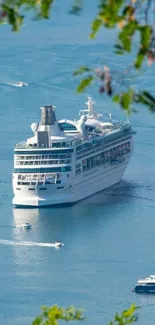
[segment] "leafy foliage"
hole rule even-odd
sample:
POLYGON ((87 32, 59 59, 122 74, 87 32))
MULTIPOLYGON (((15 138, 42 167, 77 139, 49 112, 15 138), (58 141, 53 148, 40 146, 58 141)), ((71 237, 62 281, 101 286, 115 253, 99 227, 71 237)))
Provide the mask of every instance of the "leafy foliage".
MULTIPOLYGON (((155 25, 151 24, 152 19, 148 25, 148 18, 152 17, 154 19, 151 5, 154 0, 139 1, 141 0, 133 0, 129 2, 124 0, 100 0, 100 4, 98 7, 98 13, 91 25, 90 39, 91 39, 96 37, 101 27, 108 28, 113 28, 117 27, 119 29, 118 36, 114 49, 117 55, 121 55, 132 51, 133 43, 136 38, 138 50, 134 60, 132 68, 136 70, 140 70, 145 59, 148 59, 148 67, 153 64, 155 57, 155 25)), ((145 90, 139 93, 135 93, 133 90, 129 89, 124 92, 120 91, 120 94, 116 94, 112 86, 113 76, 111 71, 110 73, 110 81, 106 81, 106 76, 101 73, 97 75, 101 83, 99 90, 100 94, 106 92, 109 96, 113 95, 113 101, 119 103, 123 109, 125 109, 127 113, 133 112, 132 103, 140 103, 146 105, 151 111, 155 111, 155 98, 145 90)), ((85 77, 77 88, 77 92, 82 92, 89 84, 89 78, 85 77)), ((90 71, 90 68, 85 67, 85 69, 80 71, 80 74, 90 71)), ((94 71, 90 82, 96 79, 96 72, 94 71)))
POLYGON ((85 72, 89 72, 92 70, 84 66, 81 66, 80 68, 76 70, 73 74, 75 76, 83 74, 85 72))
POLYGON ((121 325, 125 325, 130 324, 137 321, 139 316, 135 315, 136 310, 137 312, 138 307, 134 304, 133 304, 128 308, 130 309, 125 310, 120 314, 116 313, 114 319, 114 321, 112 321, 107 325, 116 325, 114 324, 121 325))
MULTIPOLYGON (((82 311, 76 309, 72 306, 71 306, 67 308, 61 308, 55 305, 55 306, 50 307, 46 307, 46 306, 42 307, 42 311, 40 315, 34 319, 34 320, 31 325, 59 325, 58 321, 60 320, 68 322, 69 321, 83 321, 86 319, 83 315, 82 311)), ((116 313, 114 317, 114 320, 109 323, 108 325, 125 325, 130 324, 137 321, 138 319, 137 315, 134 313, 137 311, 138 307, 134 304, 133 304, 128 308, 130 309, 125 310, 120 314, 116 313)))
POLYGON ((51 307, 42 306, 42 314, 35 318, 35 319, 32 323, 32 325, 57 325, 59 324, 58 321, 61 320, 68 322, 69 321, 81 321, 85 320, 85 317, 83 315, 82 310, 75 309, 73 306, 71 306, 67 308, 61 308, 56 305, 55 305, 51 307))
POLYGON ((79 92, 79 93, 84 91, 84 89, 90 85, 94 79, 95 78, 91 75, 89 75, 89 76, 82 80, 80 83, 77 88, 77 92, 79 92))
MULTIPOLYGON (((137 52, 134 58, 132 68, 136 71, 141 69, 144 64, 147 60, 149 68, 154 63, 155 57, 155 10, 152 11, 155 0, 144 0, 146 1, 136 0, 127 1, 125 0, 96 0, 97 9, 97 13, 91 25, 90 39, 94 39, 98 34, 101 28, 117 28, 118 32, 116 43, 114 45, 114 51, 117 55, 130 54, 133 48, 133 45, 136 40, 137 52)), ((133 111, 132 104, 142 104, 147 106, 151 111, 155 111, 155 97, 149 93, 146 89, 136 94, 131 88, 124 90, 120 89, 120 93, 118 95, 113 86, 113 74, 109 67, 109 73, 98 73, 90 67, 82 66, 74 72, 74 76, 85 74, 77 88, 77 92, 83 92, 94 80, 99 79, 100 84, 99 89, 99 93, 105 93, 109 96, 112 96, 114 101, 119 103, 128 113, 133 111)), ((25 10, 30 10, 34 12, 34 17, 38 19, 46 19, 50 18, 51 9, 54 2, 58 2, 58 0, 2 0, 0 3, 0 23, 8 22, 11 26, 13 31, 18 31, 23 23, 25 10)), ((85 0, 72 0, 73 2, 70 12, 71 13, 76 15, 81 13, 85 4, 85 0)))
POLYGON ((130 104, 132 103, 133 97, 133 91, 131 90, 127 91, 129 92, 125 92, 119 95, 115 95, 113 98, 113 101, 120 103, 121 107, 125 110, 128 112, 126 113, 130 113, 130 104))
POLYGON ((33 10, 35 14, 35 17, 38 18, 48 19, 50 15, 50 11, 51 7, 54 2, 54 0, 3 0, 0 4, 0 23, 4 23, 7 22, 12 26, 12 30, 17 32, 20 28, 22 24, 24 19, 24 15, 21 13, 25 10, 33 10))
POLYGON ((99 30, 102 25, 102 20, 98 18, 96 18, 92 23, 91 27, 92 29, 92 33, 91 31, 90 37, 91 39, 95 38, 95 37, 97 34, 99 30))

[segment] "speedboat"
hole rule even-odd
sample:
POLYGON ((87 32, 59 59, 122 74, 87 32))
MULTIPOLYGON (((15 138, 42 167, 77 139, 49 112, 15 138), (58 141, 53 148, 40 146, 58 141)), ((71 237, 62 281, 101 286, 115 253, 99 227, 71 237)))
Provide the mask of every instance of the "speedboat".
POLYGON ((149 275, 149 276, 143 279, 138 280, 138 281, 134 289, 135 292, 138 293, 154 293, 155 295, 155 275, 149 275))
POLYGON ((55 247, 61 247, 65 245, 63 243, 59 241, 55 241, 54 243, 55 247))
POLYGON ((29 84, 21 81, 17 83, 14 85, 17 87, 29 86, 27 85, 29 84))
POLYGON ((16 226, 17 227, 25 229, 30 229, 31 228, 31 224, 29 223, 23 223, 16 226))

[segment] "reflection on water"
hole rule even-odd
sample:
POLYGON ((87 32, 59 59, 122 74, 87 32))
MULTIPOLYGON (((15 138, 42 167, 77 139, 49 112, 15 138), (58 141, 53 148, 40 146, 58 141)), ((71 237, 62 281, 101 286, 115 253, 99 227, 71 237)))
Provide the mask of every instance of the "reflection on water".
POLYGON ((124 210, 127 203, 130 210, 130 201, 132 201, 131 195, 133 195, 134 191, 133 185, 123 180, 120 184, 101 192, 74 205, 70 206, 51 207, 38 209, 13 209, 13 218, 15 226, 19 224, 27 222, 31 224, 31 229, 29 230, 18 228, 13 228, 12 241, 14 244, 12 248, 14 252, 16 263, 29 263, 33 260, 36 260, 39 256, 42 260, 44 254, 48 254, 43 248, 43 243, 52 243, 58 240, 65 244, 65 250, 67 247, 68 253, 76 249, 75 245, 80 247, 84 251, 83 244, 86 248, 86 242, 88 239, 88 247, 91 239, 91 245, 95 245, 96 236, 101 239, 109 224, 109 218, 117 219, 123 217, 120 214, 120 205, 123 212, 123 207, 122 203, 124 202, 124 210), (17 241, 21 243, 24 242, 38 243, 38 247, 19 245, 14 245, 17 241), (123 195, 124 191, 126 195, 123 195), (96 204, 98 208, 96 210, 96 204))
POLYGON ((39 209, 17 209, 13 209, 14 224, 16 225, 27 222, 31 224, 31 229, 25 229, 18 227, 13 229, 13 240, 0 240, 0 244, 3 245, 12 246, 14 257, 14 261, 16 265, 21 264, 26 265, 30 267, 31 264, 35 262, 36 265, 45 259, 48 255, 47 251, 47 247, 53 250, 54 246, 53 242, 57 240, 52 235, 52 231, 49 237, 46 236, 46 232, 42 234, 42 230, 39 218, 40 218, 39 209))
POLYGON ((149 309, 153 309, 154 311, 155 307, 155 295, 153 294, 140 294, 138 295, 137 293, 136 297, 137 295, 137 305, 142 308, 144 308, 142 309, 147 311, 148 309, 150 314, 151 310, 149 309))
POLYGON ((31 224, 36 223, 37 219, 38 219, 39 211, 38 209, 19 209, 13 208, 13 214, 14 224, 16 225, 27 222, 31 224))
MULTIPOLYGON (((68 206, 64 205, 48 207, 38 209, 26 209, 22 208, 18 209, 14 208, 13 211, 14 224, 17 225, 24 222, 29 222, 32 226, 32 232, 35 233, 35 229, 41 235, 51 238, 51 236, 58 236, 58 238, 54 238, 54 240, 63 240, 66 229, 71 228, 71 229, 76 228, 76 232, 80 225, 80 219, 86 227, 89 219, 89 228, 93 228, 96 224, 102 217, 104 214, 105 220, 109 211, 115 210, 116 210, 116 206, 123 203, 128 205, 129 209, 135 196, 136 186, 133 184, 125 181, 121 181, 120 183, 112 187, 98 193, 86 199, 81 201, 76 204, 68 206), (95 208, 97 204, 98 209, 95 208)), ((17 229, 14 229, 14 235, 17 239, 17 229)), ((117 215, 116 211, 115 211, 115 214, 112 214, 113 219, 117 215)))

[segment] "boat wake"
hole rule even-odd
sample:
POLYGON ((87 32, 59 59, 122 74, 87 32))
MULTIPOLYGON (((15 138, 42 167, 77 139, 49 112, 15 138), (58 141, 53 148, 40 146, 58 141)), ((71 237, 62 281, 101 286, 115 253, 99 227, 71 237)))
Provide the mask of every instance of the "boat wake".
POLYGON ((28 86, 28 83, 22 82, 19 82, 15 83, 9 83, 10 86, 17 87, 21 87, 28 86))
POLYGON ((0 245, 16 246, 34 246, 43 247, 47 247, 51 248, 49 247, 59 248, 60 246, 56 243, 45 243, 39 242, 23 241, 16 241, 6 240, 0 239, 0 245))

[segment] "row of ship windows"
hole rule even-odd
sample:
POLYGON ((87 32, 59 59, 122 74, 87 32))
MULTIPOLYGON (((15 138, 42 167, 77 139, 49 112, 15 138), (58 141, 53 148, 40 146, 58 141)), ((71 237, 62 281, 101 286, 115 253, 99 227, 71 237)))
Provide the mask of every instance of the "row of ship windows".
MULTIPOLYGON (((106 144, 110 144, 110 145, 114 143, 114 142, 118 142, 117 143, 124 140, 124 138, 128 137, 129 138, 130 136, 126 134, 128 134, 130 130, 128 128, 126 131, 120 132, 118 136, 115 135, 117 134, 114 134, 103 139, 103 138, 99 141, 98 142, 95 146, 101 147, 99 146, 106 144)), ((93 143, 85 143, 83 144, 82 144, 77 147, 76 148, 76 152, 87 150, 88 150, 94 147, 93 143)))
MULTIPOLYGON (((47 173, 49 174, 19 174, 18 176, 18 180, 20 180, 31 179, 32 181, 35 180, 39 181, 40 180, 42 181, 46 179, 49 180, 58 180, 62 175, 63 174, 58 174, 54 173, 53 175, 53 173, 51 174, 47 173)), ((68 174, 67 176, 69 176, 68 174)))
POLYGON ((101 142, 95 144, 91 143, 86 143, 82 144, 77 147, 76 148, 77 156, 79 153, 80 150, 80 153, 84 151, 85 150, 90 150, 94 148, 99 147, 101 146, 101 142))
POLYGON ((17 155, 15 157, 16 160, 36 160, 51 159, 67 159, 73 157, 71 156, 73 155, 69 154, 53 155, 55 154, 51 155, 43 155, 27 156, 29 155, 25 156, 21 156, 17 155))
POLYGON ((65 122, 60 122, 59 125, 61 129, 65 131, 66 130, 77 130, 76 126, 73 125, 69 123, 65 122))
MULTIPOLYGON (((95 152, 99 149, 101 149, 103 145, 103 148, 106 148, 110 146, 117 145, 115 144, 120 143, 120 140, 116 140, 114 141, 109 141, 112 143, 106 144, 103 143, 105 142, 101 143, 101 142, 91 148, 92 147, 83 149, 78 152, 77 153, 78 160, 79 159, 83 157, 88 153, 90 154, 91 153, 93 154, 95 152)), ((129 136, 123 139, 121 140, 129 140, 130 138, 129 136)))
POLYGON ((117 134, 117 135, 116 137, 116 133, 109 135, 105 138, 105 142, 108 143, 109 143, 115 140, 119 140, 119 142, 127 135, 131 133, 131 128, 127 128, 129 129, 125 129, 121 131, 117 134))
POLYGON ((37 181, 30 181, 32 180, 28 181, 24 180, 26 181, 21 180, 23 181, 19 181, 18 180, 17 185, 46 185, 57 184, 61 184, 61 180, 51 181, 46 180, 44 181, 39 181, 35 180, 37 181))
POLYGON ((60 167, 44 168, 14 168, 14 173, 47 173, 52 172, 50 173, 59 172, 66 172, 71 171, 71 166, 63 166, 65 167, 60 167))
POLYGON ((103 165, 107 163, 113 164, 116 163, 121 163, 124 161, 123 156, 129 153, 130 151, 130 142, 129 142, 123 145, 121 151, 120 148, 116 147, 116 148, 103 152, 102 153, 86 159, 82 161, 82 167, 80 163, 76 165, 76 175, 81 173, 82 171, 84 172, 92 168, 94 168, 98 166, 103 165))
POLYGON ((32 161, 34 160, 30 161, 16 161, 16 165, 44 165, 59 164, 69 164, 71 163, 71 159, 68 159, 64 160, 48 160, 34 161, 36 160, 32 161))
MULTIPOLYGON (((47 188, 45 187, 43 188, 39 188, 40 191, 47 190, 47 188)), ((27 190, 31 191, 35 191, 35 188, 30 188, 27 190)), ((57 187, 57 189, 63 189, 64 187, 65 186, 61 186, 57 187)), ((19 187, 17 188, 15 189, 17 190, 21 190, 21 188, 19 187)), ((29 185, 31 184, 27 184, 25 185, 29 185)))
MULTIPOLYGON (((107 143, 103 146, 106 148, 110 146, 116 145, 116 144, 120 143, 120 138, 119 140, 115 140, 110 143, 107 144, 107 143)), ((132 136, 126 136, 128 137, 124 137, 122 140, 122 141, 126 141, 132 138, 130 137, 132 136)), ((118 145, 118 147, 119 147, 119 146, 118 145)))
MULTIPOLYGON (((84 150, 81 152, 77 153, 77 158, 78 160, 83 158, 87 155, 93 154, 97 152, 98 150, 99 152, 99 148, 103 150, 101 147, 101 145, 98 149, 92 150, 90 150, 86 149, 88 150, 84 150)), ((115 142, 110 144, 112 147, 112 145, 116 145, 118 143, 120 143, 120 141, 115 141, 115 142)), ((118 146, 117 146, 117 150, 122 150, 121 145, 120 145, 118 146)), ((105 149, 110 146, 108 145, 106 145, 103 147, 105 149)), ((128 140, 131 138, 129 137, 128 136, 126 140, 128 140)), ((112 148, 112 150, 114 149, 116 148, 112 148)), ((128 143, 130 143, 129 141, 128 143)))
POLYGON ((55 148, 59 148, 70 147, 74 146, 74 142, 64 142, 60 143, 51 143, 52 147, 55 148))
POLYGON ((77 160, 78 160, 85 157, 85 156, 92 155, 97 152, 100 152, 98 151, 102 148, 97 148, 94 150, 95 149, 91 150, 88 150, 84 151, 84 153, 82 155, 80 151, 80 155, 77 155, 77 160))
POLYGON ((57 149, 49 150, 51 149, 47 150, 48 149, 44 150, 35 150, 37 149, 33 150, 31 148, 28 152, 28 150, 20 150, 16 148, 14 152, 16 156, 17 155, 31 155, 29 154, 34 155, 49 155, 49 154, 53 155, 58 154, 56 155, 64 154, 68 154, 73 152, 74 151, 73 148, 69 148, 56 150, 57 149))
MULTIPOLYGON (((61 148, 72 147, 74 144, 74 142, 63 142, 57 143, 51 142, 50 145, 50 147, 55 148, 61 148)), ((36 143, 32 144, 30 144, 28 145, 32 148, 38 148, 38 144, 36 143)), ((43 146, 45 145, 41 145, 40 147, 46 148, 48 147, 47 145, 43 146)), ((17 147, 18 149, 18 144, 17 147)))

